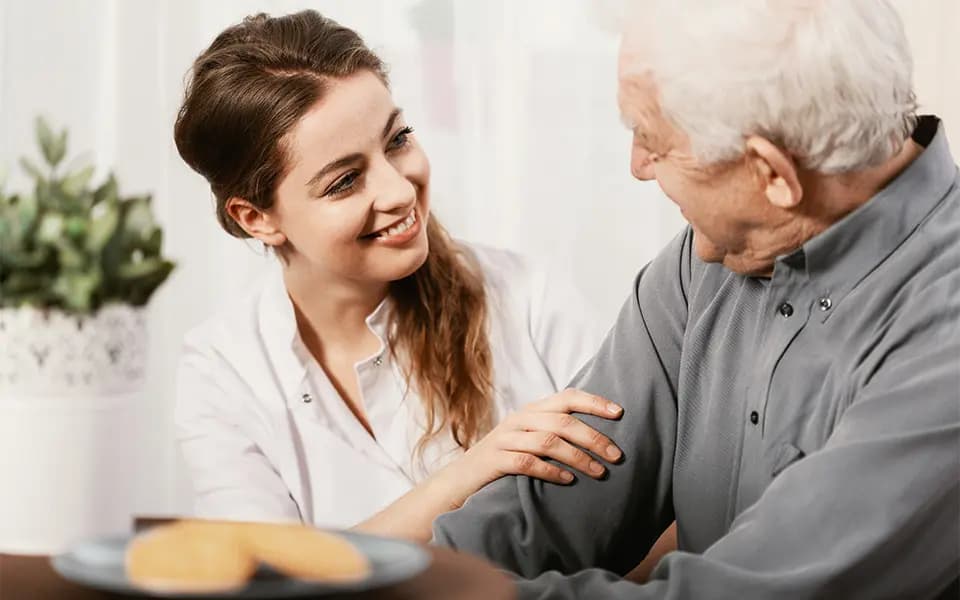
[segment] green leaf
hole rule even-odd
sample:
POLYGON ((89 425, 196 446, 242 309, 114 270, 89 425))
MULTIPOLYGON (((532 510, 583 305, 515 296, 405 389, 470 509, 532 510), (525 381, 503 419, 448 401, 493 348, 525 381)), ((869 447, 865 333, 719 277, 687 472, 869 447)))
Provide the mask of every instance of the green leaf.
POLYGON ((0 306, 7 307, 18 308, 24 306, 32 306, 38 308, 49 308, 58 306, 56 299, 51 297, 49 290, 45 289, 39 289, 34 291, 19 293, 8 293, 0 294, 0 306))
POLYGON ((40 209, 38 199, 33 195, 26 195, 19 198, 17 205, 17 214, 20 226, 20 239, 24 239, 33 229, 37 221, 40 209))
MULTIPOLYGON (((19 208, 20 197, 15 195, 3 199, 2 203, 0 203, 0 251, 6 252, 18 249, 22 246, 23 236, 20 223, 19 208)), ((2 254, 0 254, 0 259, 2 259, 2 254)))
POLYGON ((75 240, 82 240, 87 234, 90 224, 89 220, 84 216, 70 216, 65 220, 64 227, 64 231, 66 235, 75 240))
POLYGON ((50 248, 46 246, 42 246, 29 251, 12 251, 6 252, 0 257, 0 261, 11 268, 15 269, 14 276, 19 272, 27 274, 33 269, 38 269, 44 266, 48 262, 52 252, 50 248))
POLYGON ((164 270, 166 261, 158 258, 151 257, 140 260, 129 261, 118 266, 116 277, 121 280, 129 281, 153 277, 164 270))
POLYGON ((84 267, 87 263, 87 254, 83 252, 82 248, 78 247, 66 240, 62 239, 57 241, 54 245, 57 249, 58 253, 59 264, 62 269, 79 269, 84 267))
POLYGON ((47 207, 56 205, 55 199, 52 190, 52 186, 50 182, 46 180, 37 180, 35 188, 35 196, 40 207, 47 207))
POLYGON ((118 281, 122 283, 121 290, 126 292, 123 296, 125 301, 135 306, 145 305, 153 293, 167 278, 175 266, 172 262, 156 258, 147 258, 141 261, 133 263, 126 263, 120 266, 118 281))
POLYGON ((120 217, 118 206, 113 202, 105 202, 94 205, 92 222, 91 220, 89 227, 89 232, 85 244, 88 251, 94 254, 99 254, 104 248, 117 231, 120 217))
POLYGON ((102 274, 97 270, 89 271, 65 271, 58 276, 53 283, 52 289, 62 300, 65 308, 79 312, 88 312, 92 307, 94 295, 102 280, 102 274))
POLYGON ((12 232, 13 230, 13 224, 12 220, 3 207, 0 207, 0 256, 11 248, 19 245, 19 240, 14 240, 12 232))
POLYGON ((14 294, 23 294, 43 290, 47 288, 50 282, 49 277, 43 274, 32 273, 23 271, 18 271, 12 273, 6 280, 4 286, 5 293, 14 294))
POLYGON ((143 240, 148 236, 156 226, 150 205, 150 201, 149 197, 135 197, 130 199, 125 216, 123 224, 123 230, 128 239, 135 240, 143 240))
POLYGON ((79 196, 87 186, 94 173, 95 168, 92 166, 88 166, 70 175, 63 180, 61 184, 61 189, 70 196, 79 196))
POLYGON ((63 159, 65 157, 67 149, 68 132, 65 128, 55 142, 53 149, 52 162, 52 166, 56 167, 63 159))
POLYGON ((118 194, 118 185, 115 176, 111 173, 103 184, 96 189, 94 193, 94 204, 98 204, 101 202, 111 202, 115 203, 119 201, 118 194))
POLYGON ((36 120, 36 127, 37 139, 43 155, 47 162, 51 167, 55 167, 58 161, 53 160, 55 159, 58 141, 46 120, 42 116, 38 116, 36 120))
POLYGON ((159 228, 155 228, 147 237, 141 247, 146 256, 151 257, 158 257, 161 253, 163 237, 163 231, 159 228))
POLYGON ((35 234, 38 241, 51 245, 55 245, 55 243, 59 241, 63 234, 64 226, 64 219, 62 215, 58 213, 46 213, 41 219, 35 234))
POLYGON ((20 157, 20 165, 30 176, 39 181, 44 181, 46 177, 44 173, 31 161, 25 157, 20 157))
POLYGON ((145 304, 157 287, 167 280, 175 265, 161 256, 163 233, 155 221, 149 196, 122 197, 112 172, 95 190, 91 188, 94 166, 75 168, 77 160, 66 165, 67 131, 53 131, 44 119, 37 118, 36 133, 45 164, 24 158, 20 163, 33 181, 33 192, 26 196, 0 194, 0 306, 36 305, 40 307, 82 312, 93 311, 104 302, 113 301, 137 305, 145 304))

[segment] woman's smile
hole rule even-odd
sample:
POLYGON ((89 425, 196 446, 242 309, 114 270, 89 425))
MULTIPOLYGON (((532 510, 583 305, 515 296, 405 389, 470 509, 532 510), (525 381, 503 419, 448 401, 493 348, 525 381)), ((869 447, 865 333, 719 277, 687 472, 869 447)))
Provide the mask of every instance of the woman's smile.
POLYGON ((391 246, 400 246, 406 244, 417 237, 421 230, 421 221, 415 208, 406 217, 389 225, 364 236, 360 239, 368 240, 373 243, 391 246))

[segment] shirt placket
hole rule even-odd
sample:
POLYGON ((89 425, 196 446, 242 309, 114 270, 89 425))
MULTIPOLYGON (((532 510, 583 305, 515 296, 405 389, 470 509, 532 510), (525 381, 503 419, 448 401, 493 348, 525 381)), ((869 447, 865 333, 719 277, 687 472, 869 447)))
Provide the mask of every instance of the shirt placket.
MULTIPOLYGON (((308 404, 314 404, 313 417, 318 422, 334 431, 351 447, 360 452, 372 461, 390 469, 395 469, 395 464, 353 414, 342 399, 322 368, 315 364, 312 368, 313 374, 301 388, 301 401, 308 404), (335 400, 332 402, 317 403, 317 399, 325 396, 335 400), (313 384, 321 387, 316 390, 313 384), (327 406, 326 412, 322 406, 327 406)), ((366 402, 365 386, 361 377, 360 382, 361 402, 366 402)))
POLYGON ((739 477, 738 494, 735 511, 738 515, 757 499, 767 483, 764 455, 764 436, 771 380, 792 341, 803 328, 810 317, 813 300, 809 296, 801 273, 794 271, 780 272, 771 281, 758 338, 757 351, 760 358, 750 378, 750 389, 743 417, 745 421, 739 477))
POLYGON ((376 439, 370 438, 375 446, 379 461, 388 466, 407 479, 412 480, 406 468, 405 446, 398 447, 392 438, 391 423, 396 418, 401 403, 393 387, 395 375, 392 362, 380 355, 357 365, 357 374, 361 393, 367 408, 367 418, 376 439))

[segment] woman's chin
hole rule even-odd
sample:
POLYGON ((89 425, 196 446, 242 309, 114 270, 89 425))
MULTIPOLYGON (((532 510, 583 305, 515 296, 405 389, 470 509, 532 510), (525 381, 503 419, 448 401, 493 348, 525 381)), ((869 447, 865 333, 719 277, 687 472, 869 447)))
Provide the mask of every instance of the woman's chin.
POLYGON ((413 274, 425 264, 429 254, 428 246, 425 242, 422 246, 418 246, 409 250, 411 255, 403 267, 398 266, 396 276, 391 279, 394 281, 403 279, 413 274))
POLYGON ((369 269, 368 273, 371 279, 388 282, 401 280, 413 274, 425 264, 429 254, 429 247, 424 235, 424 239, 401 249, 397 248, 381 248, 373 255, 368 257, 366 263, 369 269))

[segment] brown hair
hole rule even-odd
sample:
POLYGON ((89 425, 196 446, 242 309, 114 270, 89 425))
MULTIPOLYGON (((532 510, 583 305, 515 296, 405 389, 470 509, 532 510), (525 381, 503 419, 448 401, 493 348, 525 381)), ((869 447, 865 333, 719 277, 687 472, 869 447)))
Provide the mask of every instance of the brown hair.
MULTIPOLYGON (((215 197, 217 217, 225 231, 237 237, 250 237, 226 212, 226 203, 230 197, 239 197, 264 210, 273 206, 276 190, 289 164, 284 145, 285 136, 327 90, 329 81, 364 70, 372 71, 387 85, 386 67, 355 32, 309 9, 276 19, 260 13, 222 32, 196 60, 175 125, 175 141, 181 157, 193 169, 206 178, 215 197)), ((492 425, 492 361, 486 329, 487 310, 482 276, 464 252, 451 239, 435 218, 430 218, 427 229, 430 252, 424 265, 410 276, 392 283, 389 291, 394 303, 389 338, 390 349, 404 367, 406 377, 424 399, 428 427, 417 449, 448 426, 456 442, 466 449, 486 433, 492 425)))

